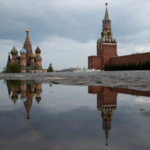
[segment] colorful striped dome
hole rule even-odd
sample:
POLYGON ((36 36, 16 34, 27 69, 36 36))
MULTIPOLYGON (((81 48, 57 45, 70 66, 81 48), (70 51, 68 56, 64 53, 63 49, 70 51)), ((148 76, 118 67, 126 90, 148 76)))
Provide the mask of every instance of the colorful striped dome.
POLYGON ((26 49, 23 48, 20 50, 20 54, 26 54, 27 53, 26 49))
POLYGON ((35 53, 41 53, 41 51, 39 47, 39 45, 35 51, 35 53))
POLYGON ((17 55, 18 53, 18 52, 15 47, 16 46, 14 46, 10 53, 13 55, 13 54, 17 55))
POLYGON ((25 96, 21 96, 20 99, 23 103, 27 100, 27 97, 25 96))
POLYGON ((35 58, 35 56, 36 55, 32 54, 31 53, 30 58, 35 58))

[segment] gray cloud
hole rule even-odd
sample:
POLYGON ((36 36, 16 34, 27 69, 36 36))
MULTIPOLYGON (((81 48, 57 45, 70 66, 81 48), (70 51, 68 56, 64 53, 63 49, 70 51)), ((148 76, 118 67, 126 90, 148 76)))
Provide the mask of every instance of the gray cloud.
MULTIPOLYGON (((62 52, 70 57, 75 55, 80 51, 84 52, 84 59, 83 56, 79 56, 80 61, 77 60, 77 57, 74 57, 74 62, 81 64, 81 68, 87 65, 87 57, 90 55, 96 54, 96 41, 99 37, 102 29, 102 20, 104 17, 105 9, 104 2, 100 2, 99 0, 90 0, 84 1, 76 0, 65 0, 61 1, 51 0, 50 1, 46 0, 41 1, 29 0, 24 1, 14 0, 1 0, 0 11, 0 40, 11 40, 16 43, 20 43, 18 46, 20 50, 24 42, 26 34, 25 31, 28 26, 30 33, 30 38, 33 45, 35 45, 47 42, 47 44, 52 42, 47 39, 52 39, 56 37, 60 39, 64 38, 68 41, 66 50, 62 52), (90 43, 88 42, 95 41, 92 49, 86 47, 81 46, 90 43), (78 45, 82 47, 75 49, 73 44, 68 42, 71 40, 74 41, 78 45), (70 51, 73 50, 69 56, 68 50, 70 51)), ((150 8, 149 0, 139 1, 141 0, 128 0, 123 2, 118 0, 108 0, 109 5, 108 6, 109 15, 112 22, 112 26, 113 36, 117 39, 118 43, 118 54, 123 55, 132 53, 137 52, 145 52, 149 51, 150 27, 149 17, 150 11, 149 6, 150 8)), ((50 60, 56 65, 56 69, 61 69, 71 67, 63 62, 61 67, 55 59, 50 60)), ((47 54, 51 55, 57 48, 61 49, 65 45, 60 45, 60 42, 57 42, 55 48, 51 49, 47 54)), ((1 53, 3 50, 6 52, 10 51, 10 49, 1 49, 1 53)), ((4 63, 1 62, 0 68, 4 67, 4 63)), ((76 66, 76 63, 72 63, 72 67, 76 66)), ((63 60, 65 60, 65 56, 61 55, 63 60)), ((42 46, 42 50, 44 51, 45 46, 42 46)), ((1 47, 4 47, 4 43, 2 43, 1 47)), ((12 43, 8 46, 12 46, 14 44, 12 43)), ((8 55, 2 55, 6 58, 8 55)), ((42 63, 47 66, 46 62, 42 63)), ((32 48, 35 49, 36 45, 32 48)))

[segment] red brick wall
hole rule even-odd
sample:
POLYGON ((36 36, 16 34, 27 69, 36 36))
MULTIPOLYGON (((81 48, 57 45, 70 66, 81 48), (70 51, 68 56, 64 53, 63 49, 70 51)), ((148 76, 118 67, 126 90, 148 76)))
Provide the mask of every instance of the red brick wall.
POLYGON ((142 91, 131 89, 117 88, 110 88, 110 91, 113 92, 118 93, 127 94, 139 96, 143 96, 150 97, 150 92, 148 91, 142 91))
POLYGON ((150 61, 150 52, 147 53, 137 54, 122 56, 110 58, 110 64, 125 64, 134 63, 139 64, 137 63, 143 62, 150 61))
POLYGON ((106 63, 107 65, 110 64, 110 58, 112 57, 116 57, 117 55, 117 45, 103 45, 103 67, 106 63))
POLYGON ((114 87, 114 88, 107 87, 93 86, 88 86, 88 93, 91 94, 98 94, 97 97, 98 101, 100 99, 108 99, 112 100, 110 99, 115 99, 117 95, 117 93, 127 94, 139 96, 143 96, 150 97, 150 91, 141 91, 132 89, 118 88, 114 87))
POLYGON ((102 87, 98 86, 88 86, 88 93, 91 94, 97 94, 102 92, 102 87))
POLYGON ((100 107, 102 105, 100 104, 107 105, 117 105, 117 93, 113 92, 111 92, 109 87, 103 87, 93 86, 89 86, 88 89, 88 93, 93 94, 97 94, 97 105, 98 103, 100 107), (101 102, 102 99, 102 104, 101 102))
POLYGON ((88 69, 92 69, 101 70, 102 66, 102 60, 101 56, 89 56, 88 59, 88 69))

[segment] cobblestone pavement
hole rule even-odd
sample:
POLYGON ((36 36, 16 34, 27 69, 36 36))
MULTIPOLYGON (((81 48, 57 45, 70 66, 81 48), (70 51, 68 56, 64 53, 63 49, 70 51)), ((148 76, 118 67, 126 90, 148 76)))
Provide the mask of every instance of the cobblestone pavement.
POLYGON ((150 71, 106 71, 108 72, 101 71, 103 72, 97 71, 94 71, 90 72, 63 72, 43 73, 24 73, 0 74, 0 80, 35 80, 39 82, 45 83, 49 83, 65 85, 71 85, 96 86, 101 86, 118 87, 135 89, 146 90, 150 91, 150 71))

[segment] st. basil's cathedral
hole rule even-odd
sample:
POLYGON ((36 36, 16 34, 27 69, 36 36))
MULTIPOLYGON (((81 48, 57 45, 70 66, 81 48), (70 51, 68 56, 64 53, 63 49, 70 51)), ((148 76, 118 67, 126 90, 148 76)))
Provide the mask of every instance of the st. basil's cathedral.
POLYGON ((23 47, 20 51, 20 55, 19 57, 18 51, 15 47, 14 45, 13 49, 10 52, 8 56, 7 65, 8 68, 8 65, 12 63, 16 63, 20 64, 21 68, 21 72, 23 73, 28 72, 43 72, 42 65, 42 59, 40 55, 41 51, 38 45, 35 51, 35 54, 33 54, 32 47, 29 36, 29 29, 27 29, 26 32, 26 37, 23 47), (10 55, 11 53, 11 57, 10 55))

